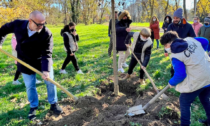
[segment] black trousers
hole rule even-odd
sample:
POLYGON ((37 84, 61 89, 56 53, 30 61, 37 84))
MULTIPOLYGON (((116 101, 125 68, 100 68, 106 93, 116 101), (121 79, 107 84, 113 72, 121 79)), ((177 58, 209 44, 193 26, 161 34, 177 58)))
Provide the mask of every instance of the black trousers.
MULTIPOLYGON (((133 69, 134 69, 138 62, 135 58, 135 57, 132 56, 131 59, 129 66, 128 75, 129 73, 129 75, 133 73, 133 69)), ((144 74, 145 74, 143 70, 141 68, 140 70, 140 79, 143 79, 144 78, 144 74)))
POLYGON ((65 60, 61 69, 64 70, 66 67, 70 62, 71 60, 73 64, 76 71, 80 70, 79 69, 79 68, 75 54, 72 56, 71 57, 69 53, 67 53, 67 56, 65 60))
POLYGON ((20 70, 19 72, 17 68, 15 75, 14 80, 14 81, 18 80, 18 79, 21 74, 20 70))

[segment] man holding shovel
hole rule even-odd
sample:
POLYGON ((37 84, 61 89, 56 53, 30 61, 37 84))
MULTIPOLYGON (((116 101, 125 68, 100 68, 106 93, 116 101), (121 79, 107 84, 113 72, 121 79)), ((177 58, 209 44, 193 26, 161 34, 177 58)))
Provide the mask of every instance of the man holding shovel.
MULTIPOLYGON (((7 34, 14 33, 16 37, 17 43, 16 49, 17 51, 17 58, 25 62, 36 69, 43 72, 43 74, 42 78, 44 79, 47 86, 48 100, 48 101, 51 105, 50 110, 55 114, 59 114, 63 111, 62 110, 57 103, 57 90, 55 85, 48 81, 48 77, 49 78, 53 79, 54 77, 53 73, 52 60, 53 41, 52 34, 45 26, 45 18, 42 13, 38 11, 35 11, 30 14, 29 20, 16 20, 12 22, 8 23, 4 25, 0 28, 0 38, 4 38, 7 34)), ((24 82, 25 83, 28 99, 30 103, 30 111, 28 117, 31 121, 32 120, 36 118, 36 111, 38 108, 38 96, 36 88, 36 74, 32 71, 19 63, 16 65, 18 66, 18 70, 22 73, 24 82)), ((0 40, 0 48, 2 48, 3 41, 0 40)))
POLYGON ((180 39, 177 33, 173 31, 170 31, 166 33, 161 37, 161 43, 170 54, 171 52, 171 58, 175 73, 173 77, 170 79, 169 84, 172 87, 176 87, 176 90, 181 93, 180 98, 181 120, 181 126, 189 126, 190 124, 190 109, 191 105, 197 96, 198 96, 205 110, 207 118, 206 125, 206 126, 210 126, 210 77, 209 79, 210 73, 210 59, 206 52, 204 51, 206 50, 208 45, 208 41, 204 38, 195 39, 190 37, 184 39, 180 39))

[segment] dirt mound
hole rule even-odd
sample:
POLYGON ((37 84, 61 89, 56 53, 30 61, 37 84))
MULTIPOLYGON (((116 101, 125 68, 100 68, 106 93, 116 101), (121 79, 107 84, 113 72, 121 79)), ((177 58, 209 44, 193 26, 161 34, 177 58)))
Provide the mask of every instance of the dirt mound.
POLYGON ((96 106, 101 106, 102 104, 102 102, 101 102, 97 99, 93 97, 87 96, 80 98, 75 102, 75 105, 79 108, 90 107, 93 106, 91 107, 96 106))
MULTIPOLYGON (((63 102, 60 102, 64 111, 64 114, 57 116, 52 115, 48 113, 43 121, 43 125, 56 126, 141 126, 139 125, 146 126, 172 126, 170 125, 176 126, 179 119, 179 109, 178 98, 173 96, 169 96, 170 100, 166 101, 160 98, 146 110, 146 114, 130 117, 125 116, 126 110, 133 106, 140 105, 140 104, 144 105, 157 94, 152 90, 146 90, 143 92, 143 96, 136 95, 136 90, 139 86, 140 83, 138 82, 139 78, 133 75, 130 80, 119 80, 120 93, 119 96, 114 96, 112 90, 113 92, 113 77, 109 77, 106 81, 102 82, 100 86, 101 92, 95 97, 85 96, 87 97, 80 98, 75 102, 70 101, 69 99, 63 102)), ((124 73, 121 77, 125 76, 124 73)))
MULTIPOLYGON (((120 78, 118 81, 119 87, 119 91, 128 95, 134 95, 138 92, 136 92, 137 88, 139 88, 140 83, 139 80, 139 76, 138 78, 135 74, 131 75, 132 76, 128 79, 124 80, 123 79, 126 75, 127 74, 122 74, 121 73, 120 78)), ((106 93, 108 91, 114 91, 114 77, 112 76, 110 76, 107 81, 102 82, 100 86, 99 85, 99 89, 101 89, 101 93, 106 93)))

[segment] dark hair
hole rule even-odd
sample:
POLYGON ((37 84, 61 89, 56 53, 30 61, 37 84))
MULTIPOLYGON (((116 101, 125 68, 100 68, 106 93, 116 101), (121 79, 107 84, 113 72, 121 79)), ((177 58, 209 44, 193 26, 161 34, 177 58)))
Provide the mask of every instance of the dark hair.
POLYGON ((118 13, 118 11, 115 11, 115 13, 118 13))
POLYGON ((166 45, 166 44, 171 42, 178 38, 179 38, 179 37, 177 33, 178 32, 173 31, 169 31, 165 33, 160 39, 160 41, 162 45, 166 45))
POLYGON ((75 26, 77 25, 73 22, 70 22, 69 24, 70 28, 71 26, 75 26))
POLYGON ((63 29, 62 28, 60 35, 61 33, 61 37, 63 33, 66 32, 70 32, 69 27, 73 26, 77 26, 76 25, 74 22, 70 22, 67 26, 66 24, 63 29))

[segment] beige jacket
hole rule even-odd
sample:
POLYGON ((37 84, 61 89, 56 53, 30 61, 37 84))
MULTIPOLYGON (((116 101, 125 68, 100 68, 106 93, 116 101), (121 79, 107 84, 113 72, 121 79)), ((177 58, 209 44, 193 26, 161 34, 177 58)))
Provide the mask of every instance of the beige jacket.
MULTIPOLYGON (((73 38, 70 34, 69 32, 65 32, 63 33, 67 35, 69 39, 70 49, 72 51, 78 51, 78 47, 77 42, 75 42, 73 38)), ((66 47, 64 45, 64 50, 67 51, 66 47)))
MULTIPOLYGON (((145 61, 144 60, 145 51, 148 47, 152 45, 152 41, 150 37, 149 37, 147 41, 144 45, 142 49, 141 62, 145 61)), ((140 34, 140 32, 135 32, 133 36, 133 42, 131 46, 132 50, 133 51, 134 51, 136 44, 137 41, 140 34)))

